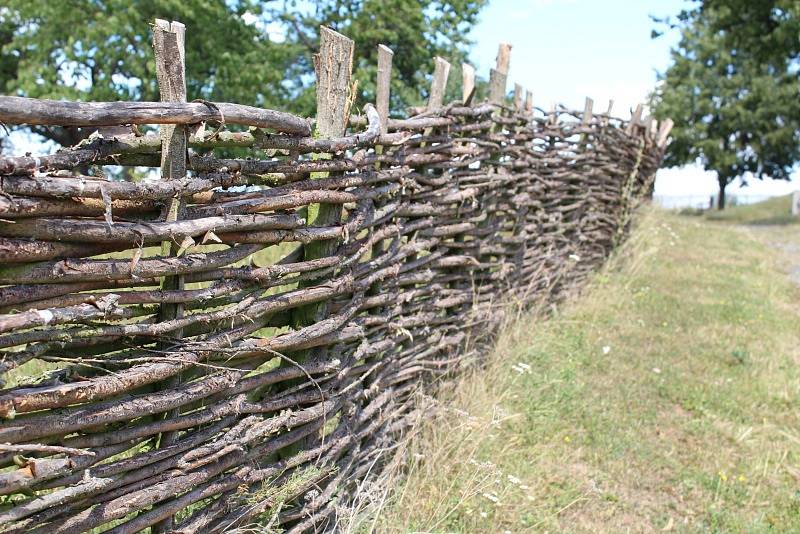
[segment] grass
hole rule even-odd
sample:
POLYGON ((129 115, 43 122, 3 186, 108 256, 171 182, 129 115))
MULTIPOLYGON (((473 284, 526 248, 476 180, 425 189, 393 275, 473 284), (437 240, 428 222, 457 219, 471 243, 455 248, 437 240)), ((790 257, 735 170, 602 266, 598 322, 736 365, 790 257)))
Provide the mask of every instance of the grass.
POLYGON ((442 415, 424 420, 401 450, 404 468, 389 473, 389 491, 379 512, 353 530, 384 532, 799 532, 800 526, 800 291, 781 270, 776 252, 746 229, 655 211, 643 215, 632 238, 583 293, 546 322, 530 314, 510 326, 499 341, 489 368, 465 377, 441 395, 442 415))
POLYGON ((711 210, 706 214, 707 219, 712 220, 743 224, 760 224, 764 225, 787 224, 800 224, 800 218, 791 216, 791 195, 786 195, 771 198, 757 203, 730 207, 722 211, 711 210))

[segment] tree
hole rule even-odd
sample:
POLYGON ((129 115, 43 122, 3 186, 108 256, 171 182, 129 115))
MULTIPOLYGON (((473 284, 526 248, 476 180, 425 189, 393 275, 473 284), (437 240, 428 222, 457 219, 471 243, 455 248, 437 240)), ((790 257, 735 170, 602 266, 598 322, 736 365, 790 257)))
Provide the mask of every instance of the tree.
MULTIPOLYGON (((355 78, 359 81, 359 95, 370 100, 374 91, 377 44, 382 43, 395 49, 394 108, 418 102, 419 90, 432 67, 432 57, 438 53, 457 61, 465 57, 470 42, 464 37, 487 0, 442 0, 428 3, 422 0, 320 0, 311 7, 299 2, 261 2, 254 0, 7 0, 0 10, 0 90, 3 94, 73 100, 156 100, 158 96, 149 24, 156 18, 179 20, 187 26, 186 43, 187 90, 190 97, 276 108, 312 116, 314 112, 312 55, 318 48, 318 25, 326 24, 356 40, 355 78)), ((63 145, 74 144, 87 134, 76 129, 33 127, 32 131, 63 145)))
MULTIPOLYGON (((655 117, 672 118, 676 124, 665 162, 669 167, 700 161, 707 170, 716 171, 719 186, 718 209, 724 209, 726 187, 738 178, 744 182, 749 178, 789 179, 794 165, 800 158, 800 99, 798 95, 798 78, 792 57, 797 53, 795 44, 787 45, 779 54, 773 46, 785 41, 780 31, 774 34, 764 33, 765 42, 773 44, 765 48, 749 25, 756 24, 766 31, 766 21, 761 13, 752 20, 733 18, 733 13, 739 0, 709 2, 692 11, 683 11, 675 25, 681 32, 680 43, 671 53, 673 63, 660 77, 660 83, 652 99, 655 117)), ((772 10, 772 16, 782 18, 784 12, 772 10)))
MULTIPOLYGON (((0 28, 14 28, 11 37, 0 31, 0 38, 5 37, 0 58, 0 89, 3 93, 34 97, 76 100, 158 100, 150 25, 156 17, 178 20, 187 25, 186 46, 187 86, 190 97, 271 106, 280 105, 288 96, 281 85, 288 60, 279 46, 253 24, 247 24, 244 14, 260 11, 258 4, 247 0, 228 2, 221 0, 184 2, 172 0, 64 0, 57 2, 42 0, 9 0, 0 14, 0 28)), ((32 130, 63 145, 73 144, 84 135, 75 129, 37 127, 32 130)))
MULTIPOLYGON (((319 25, 326 25, 353 39, 355 43, 354 79, 358 82, 359 96, 365 101, 372 101, 374 97, 377 62, 377 44, 384 44, 393 50, 392 108, 397 111, 406 106, 419 104, 427 98, 428 76, 433 70, 434 56, 441 56, 460 68, 460 62, 465 59, 471 42, 467 37, 470 27, 476 23, 480 12, 488 0, 349 0, 319 0, 306 12, 298 11, 297 1, 290 0, 271 10, 274 19, 282 21, 287 29, 287 41, 305 48, 305 52, 297 57, 296 70, 292 79, 301 80, 308 79, 302 75, 314 72, 309 59, 317 47, 319 25)), ((305 113, 313 113, 313 85, 306 82, 302 98, 305 113)))

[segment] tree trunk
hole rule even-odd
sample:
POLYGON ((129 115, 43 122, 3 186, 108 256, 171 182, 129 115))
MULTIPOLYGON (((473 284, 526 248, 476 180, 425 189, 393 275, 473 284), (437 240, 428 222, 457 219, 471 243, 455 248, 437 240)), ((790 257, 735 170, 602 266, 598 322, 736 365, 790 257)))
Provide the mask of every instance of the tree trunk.
POLYGON ((718 181, 719 185, 719 193, 717 199, 717 209, 721 211, 725 209, 726 205, 726 195, 725 191, 728 184, 728 180, 720 177, 718 181))

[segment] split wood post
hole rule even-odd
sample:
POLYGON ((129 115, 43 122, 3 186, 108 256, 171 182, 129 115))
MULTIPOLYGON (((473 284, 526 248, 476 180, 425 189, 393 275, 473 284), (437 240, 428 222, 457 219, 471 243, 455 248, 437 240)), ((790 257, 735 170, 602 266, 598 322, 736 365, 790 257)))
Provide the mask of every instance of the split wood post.
POLYGON ((511 45, 507 43, 500 43, 496 60, 496 66, 490 73, 489 102, 499 105, 503 103, 506 95, 506 87, 510 61, 511 45))
POLYGON ((649 136, 652 141, 656 141, 658 133, 659 121, 653 117, 650 118, 649 136))
MULTIPOLYGON (((332 139, 344 136, 349 118, 351 101, 349 97, 354 53, 354 41, 322 25, 321 29, 319 53, 314 55, 314 61, 316 76, 316 101, 317 107, 315 136, 320 139, 332 139)), ((308 206, 307 221, 308 226, 335 226, 340 224, 342 215, 342 206, 338 204, 312 204, 308 206)), ((308 326, 322 320, 328 315, 329 302, 325 301, 297 308, 293 314, 293 322, 296 327, 308 326)), ((331 256, 339 245, 338 240, 313 241, 304 246, 304 261, 331 256)), ((327 172, 311 173, 311 178, 323 178, 329 176, 327 172)), ((315 154, 314 159, 330 159, 330 154, 315 154)), ((314 285, 316 281, 310 281, 309 285, 314 285)), ((300 355, 300 360, 304 359, 306 355, 300 355)))
POLYGON ((444 99, 446 86, 449 74, 450 67, 450 63, 438 56, 434 58, 435 65, 431 87, 427 108, 428 111, 442 107, 444 99))
MULTIPOLYGON (((186 103, 187 99, 185 76, 185 26, 179 22, 156 19, 154 28, 153 41, 156 65, 156 72, 161 101, 186 103)), ((179 180, 186 178, 187 168, 187 127, 183 125, 162 125, 160 129, 161 145, 161 178, 165 180, 179 180)), ((185 216, 185 201, 177 195, 168 202, 165 214, 165 222, 173 222, 185 216)), ((159 322, 182 318, 184 311, 183 303, 167 303, 161 305, 159 312, 159 322)), ((184 277, 180 275, 163 277, 161 285, 161 290, 184 290, 184 277)), ((161 246, 161 256, 175 256, 187 244, 164 241, 161 246)), ((178 432, 165 432, 160 435, 158 448, 170 446, 178 437, 178 432)), ((151 527, 154 533, 166 532, 172 529, 173 518, 169 517, 151 527)), ((165 388, 173 388, 180 384, 180 374, 161 384, 165 388)), ((170 343, 161 343, 160 350, 165 351, 171 350, 170 343)), ((183 330, 179 329, 173 333, 173 338, 180 338, 183 330)), ((178 416, 178 411, 165 413, 166 418, 178 416)))
POLYGON ((519 84, 515 82, 513 99, 515 111, 520 112, 523 110, 523 96, 524 88, 519 84))
POLYGON ((669 135, 674 125, 673 119, 667 119, 663 122, 662 122, 659 128, 657 140, 657 146, 662 149, 666 146, 669 135))
MULTIPOLYGON (((392 67, 393 51, 383 44, 378 44, 378 64, 376 86, 376 106, 381 122, 381 135, 388 133, 388 125, 390 101, 391 71, 392 67)), ((384 242, 385 241, 381 240, 374 244, 371 251, 371 258, 375 258, 381 255, 385 251, 384 242)), ((370 294, 375 295, 380 293, 381 284, 377 282, 371 287, 370 294)), ((378 144, 375 148, 376 155, 381 155, 383 152, 383 146, 378 144)), ((375 171, 380 169, 381 164, 378 161, 375 165, 375 171)), ((379 308, 376 313, 383 311, 379 308)))
POLYGON ((605 117, 603 122, 606 126, 610 124, 611 116, 615 101, 613 99, 609 99, 609 101, 606 113, 606 117, 605 117))
POLYGON ((590 97, 586 97, 582 120, 582 125, 586 126, 590 125, 593 117, 593 101, 590 97))
MULTIPOLYGON (((354 41, 328 27, 320 26, 320 51, 313 56, 316 76, 316 103, 317 107, 315 133, 317 139, 332 139, 344 136, 349 119, 351 102, 350 96, 354 49, 354 41)), ((341 224, 342 214, 342 204, 309 204, 307 211, 307 226, 336 226, 341 224)), ((327 318, 330 310, 330 300, 319 302, 295 308, 292 313, 292 324, 296 329, 312 325, 327 318)), ((303 259, 307 261, 332 256, 340 244, 338 239, 322 241, 314 241, 303 245, 303 259)), ((324 357, 327 352, 327 346, 316 349, 301 350, 292 354, 292 359, 299 364, 305 362, 313 350, 317 350, 320 357, 324 357)), ((290 445, 279 452, 280 457, 287 458, 298 453, 305 445, 306 441, 302 440, 290 445)), ((310 175, 311 179, 327 178, 330 172, 315 172, 310 175)), ((313 155, 313 160, 331 159, 331 154, 319 153, 313 155)), ((300 287, 307 287, 319 284, 321 280, 312 280, 300 283, 300 287)), ((281 366, 289 366, 288 362, 282 361, 281 366)), ((289 382, 290 386, 299 382, 289 382)))
POLYGON ((462 101, 465 105, 469 105, 474 99, 473 93, 475 89, 475 70, 473 66, 467 63, 462 63, 462 101))
POLYGON ((391 73, 393 56, 393 50, 382 44, 378 44, 378 51, 377 87, 376 94, 376 108, 381 120, 381 134, 386 134, 388 131, 388 125, 390 98, 391 73))
MULTIPOLYGON (((449 74, 450 66, 449 62, 440 57, 434 57, 435 63, 428 103, 426 109, 428 111, 434 110, 442 107, 443 103, 445 90, 449 74)), ((423 137, 427 137, 432 133, 433 128, 426 128, 423 133, 423 137)), ((422 147, 426 146, 426 142, 419 145, 422 147)))
MULTIPOLYGON (((495 68, 490 71, 489 92, 489 102, 501 107, 505 102, 507 81, 510 59, 511 45, 507 43, 501 43, 498 48, 495 68)), ((482 202, 481 209, 490 214, 478 226, 483 229, 492 227, 495 223, 496 217, 494 209, 497 202, 494 195, 485 198, 482 202)), ((497 164, 502 156, 497 154, 492 156, 490 164, 493 172, 500 174, 508 171, 497 164)), ((491 127, 490 132, 494 134, 503 131, 502 123, 496 122, 491 127)), ((504 110, 500 108, 495 111, 496 116, 502 115, 504 110)), ((483 258, 479 256, 478 261, 483 262, 483 258)), ((488 253, 490 259, 492 254, 488 253)))
POLYGON ((533 114, 533 94, 530 90, 526 90, 525 105, 525 110, 528 115, 532 116, 533 114))
POLYGON ((636 132, 636 127, 640 125, 641 118, 643 111, 643 104, 638 104, 636 108, 626 129, 627 134, 632 134, 636 132))
MULTIPOLYGON (((583 127, 589 127, 591 124, 593 116, 593 101, 590 97, 586 97, 584 109, 582 117, 582 123, 581 123, 583 127)), ((588 143, 589 138, 589 134, 585 133, 581 135, 581 141, 585 148, 588 143)))
MULTIPOLYGON (((380 132, 383 136, 388 133, 388 127, 390 99, 391 72, 393 56, 393 50, 382 44, 378 44, 378 61, 376 87, 376 109, 380 118, 380 132)), ((375 148, 376 155, 381 155, 383 152, 383 146, 378 144, 375 148)), ((375 171, 380 168, 380 162, 375 164, 375 171)))

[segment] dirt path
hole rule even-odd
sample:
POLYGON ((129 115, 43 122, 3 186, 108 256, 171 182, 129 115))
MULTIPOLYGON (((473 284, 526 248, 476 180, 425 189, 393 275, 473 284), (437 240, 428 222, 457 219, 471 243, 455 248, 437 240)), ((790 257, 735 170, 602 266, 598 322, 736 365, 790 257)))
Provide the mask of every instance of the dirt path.
POLYGON ((765 226, 749 225, 743 227, 747 232, 760 241, 773 248, 778 249, 781 253, 783 267, 793 281, 800 286, 800 226, 794 225, 775 225, 765 226))

